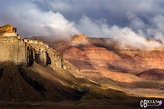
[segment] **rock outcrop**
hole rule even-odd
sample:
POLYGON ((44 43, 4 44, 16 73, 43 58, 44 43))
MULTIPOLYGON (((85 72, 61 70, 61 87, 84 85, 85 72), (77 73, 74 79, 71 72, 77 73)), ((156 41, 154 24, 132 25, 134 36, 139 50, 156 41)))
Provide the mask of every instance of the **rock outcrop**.
POLYGON ((62 68, 63 67, 62 62, 62 54, 61 54, 57 51, 56 51, 51 48, 46 44, 45 44, 41 41, 39 41, 35 39, 21 39, 19 35, 16 32, 16 28, 13 27, 9 25, 5 25, 1 27, 0 28, 0 61, 8 61, 8 60, 13 62, 17 64, 17 65, 22 64, 27 64, 25 65, 30 66, 32 65, 34 61, 43 66, 47 66, 49 64, 55 65, 60 68, 62 68))
POLYGON ((64 67, 63 66, 62 58, 62 54, 60 53, 56 50, 54 50, 51 48, 46 44, 41 41, 34 39, 23 39, 23 40, 27 45, 28 46, 27 50, 28 48, 27 52, 28 50, 27 57, 28 58, 27 61, 29 62, 27 62, 29 66, 31 64, 32 60, 34 60, 39 64, 45 66, 47 66, 49 64, 55 65, 60 68, 64 67))
POLYGON ((0 28, 0 33, 15 33, 16 32, 16 28, 11 26, 12 25, 7 24, 1 27, 0 28))
POLYGON ((90 44, 90 42, 86 35, 84 34, 80 34, 82 35, 76 35, 73 37, 72 37, 71 41, 71 45, 74 46, 82 45, 86 45, 90 44))

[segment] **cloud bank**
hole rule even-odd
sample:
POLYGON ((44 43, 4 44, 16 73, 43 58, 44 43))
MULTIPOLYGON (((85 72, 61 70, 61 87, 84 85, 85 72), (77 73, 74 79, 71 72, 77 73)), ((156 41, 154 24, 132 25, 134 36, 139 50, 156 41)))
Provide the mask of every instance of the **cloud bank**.
POLYGON ((69 38, 73 35, 83 33, 91 37, 107 37, 111 38, 118 43, 121 47, 126 48, 144 49, 152 48, 156 48, 163 47, 164 43, 164 8, 164 0, 150 0, 148 1, 140 0, 82 0, 84 1, 78 0, 26 0, 10 0, 7 2, 4 0, 0 0, 1 7, 0 8, 0 25, 8 23, 18 28, 18 32, 22 37, 41 36, 48 36, 54 38, 58 38, 65 39, 69 38), (147 39, 152 40, 147 42, 147 39))
MULTIPOLYGON (((18 29, 18 33, 25 37, 36 36, 46 36, 60 38, 60 37, 65 38, 66 38, 75 34, 79 34, 79 32, 76 28, 74 22, 69 21, 60 13, 59 12, 45 11, 40 10, 36 5, 31 2, 25 1, 21 0, 23 1, 18 2, 18 4, 15 4, 13 6, 13 3, 9 4, 5 3, 5 6, 4 4, 2 10, 0 13, 1 16, 5 15, 5 17, 0 20, 0 24, 9 23, 17 27, 18 29), (7 6, 8 5, 10 6, 7 6)), ((15 2, 17 3, 16 0, 15 1, 15 2)))

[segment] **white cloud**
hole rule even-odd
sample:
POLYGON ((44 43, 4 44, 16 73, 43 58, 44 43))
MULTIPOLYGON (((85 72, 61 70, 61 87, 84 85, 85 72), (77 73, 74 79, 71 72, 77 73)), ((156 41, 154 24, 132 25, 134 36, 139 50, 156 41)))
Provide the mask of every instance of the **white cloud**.
MULTIPOLYGON (((83 16, 80 21, 78 25, 79 30, 88 35, 92 37, 109 37, 119 44, 119 46, 125 49, 131 48, 134 49, 151 49, 158 48, 163 46, 162 43, 159 42, 155 40, 148 41, 144 36, 135 32, 131 29, 128 27, 124 27, 122 28, 115 25, 113 26, 108 25, 104 20, 95 20, 88 18, 90 17, 84 16, 83 16)), ((155 38, 156 40, 157 38, 157 37, 155 38)), ((158 38, 160 41, 161 37, 160 39, 158 38)))
POLYGON ((23 0, 19 1, 17 0, 13 0, 7 3, 6 0, 0 0, 1 5, 0 10, 1 8, 0 14, 1 18, 0 20, 0 24, 10 23, 18 28, 18 33, 24 37, 31 36, 50 36, 55 38, 59 37, 63 39, 70 38, 72 35, 82 33, 92 37, 109 37, 118 42, 124 49, 129 47, 138 49, 145 48, 154 48, 158 47, 163 46, 164 26, 164 16, 163 6, 164 2, 161 0, 151 0, 147 1, 135 0, 101 0, 68 0, 70 1, 62 0, 49 0, 49 2, 46 0, 23 0), (147 41, 146 39, 151 37, 153 41, 147 41), (155 41, 160 40, 161 42, 155 41))
POLYGON ((7 9, 6 20, 8 19, 9 22, 10 23, 17 26, 18 30, 18 32, 20 28, 20 33, 27 36, 49 36, 57 38, 70 38, 72 35, 80 33, 79 32, 76 28, 74 22, 71 22, 66 19, 61 13, 57 12, 56 13, 51 11, 42 11, 38 9, 35 5, 30 2, 26 2, 26 4, 22 4, 19 6, 15 5, 10 7, 5 7, 9 9, 7 9), (9 18, 13 17, 10 20, 9 18))
POLYGON ((158 48, 162 47, 162 44, 159 42, 154 40, 150 41, 148 41, 145 37, 138 34, 133 31, 129 28, 128 27, 122 28, 115 26, 113 26, 110 31, 111 31, 111 35, 113 36, 112 39, 118 43, 121 47, 126 49, 130 48, 135 49, 151 49, 158 48))
POLYGON ((81 32, 86 34, 91 37, 105 37, 109 35, 109 27, 104 20, 104 19, 97 20, 93 20, 85 15, 83 15, 83 16, 80 20, 77 26, 78 28, 81 32))

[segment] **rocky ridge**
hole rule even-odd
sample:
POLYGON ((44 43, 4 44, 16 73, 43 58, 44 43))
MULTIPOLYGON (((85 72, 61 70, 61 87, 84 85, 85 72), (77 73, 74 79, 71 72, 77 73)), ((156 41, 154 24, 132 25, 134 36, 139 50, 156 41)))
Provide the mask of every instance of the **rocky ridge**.
MULTIPOLYGON (((157 68, 162 69, 164 69, 164 65, 163 63, 164 59, 163 55, 164 51, 162 48, 158 49, 148 50, 125 49, 122 49, 116 45, 118 44, 114 42, 108 38, 88 38, 87 36, 83 35, 76 35, 71 39, 70 45, 66 42, 60 42, 60 46, 55 46, 50 44, 50 46, 56 49, 57 49, 63 53, 63 58, 72 64, 81 75, 81 76, 94 78, 103 78, 105 77, 110 78, 114 80, 127 82, 131 82, 137 80, 141 80, 136 75, 146 70, 157 68), (87 40, 89 43, 85 44, 87 45, 80 44, 73 46, 71 43, 77 40, 78 40, 79 43, 83 43, 83 39, 87 40), (115 75, 117 72, 117 76, 113 77, 110 75, 115 75), (126 79, 122 76, 126 74, 126 79), (128 77, 129 74, 129 78, 128 77)), ((69 69, 73 66, 65 66, 65 67, 69 69)), ((55 42, 56 45, 59 42, 55 42)))

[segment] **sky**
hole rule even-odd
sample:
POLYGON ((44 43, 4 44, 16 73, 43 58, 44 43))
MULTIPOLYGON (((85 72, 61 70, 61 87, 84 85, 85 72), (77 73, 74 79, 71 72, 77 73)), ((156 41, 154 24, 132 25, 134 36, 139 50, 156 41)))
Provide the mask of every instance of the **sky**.
POLYGON ((22 37, 41 36, 45 36, 55 38, 60 38, 65 39, 69 38, 74 35, 83 33, 90 37, 108 37, 118 42, 121 46, 125 48, 129 46, 133 48, 139 49, 144 47, 149 48, 163 47, 164 39, 164 0, 0 0, 0 25, 9 24, 13 25, 17 28, 18 32, 22 37), (150 39, 154 41, 147 42, 146 39, 150 39))

